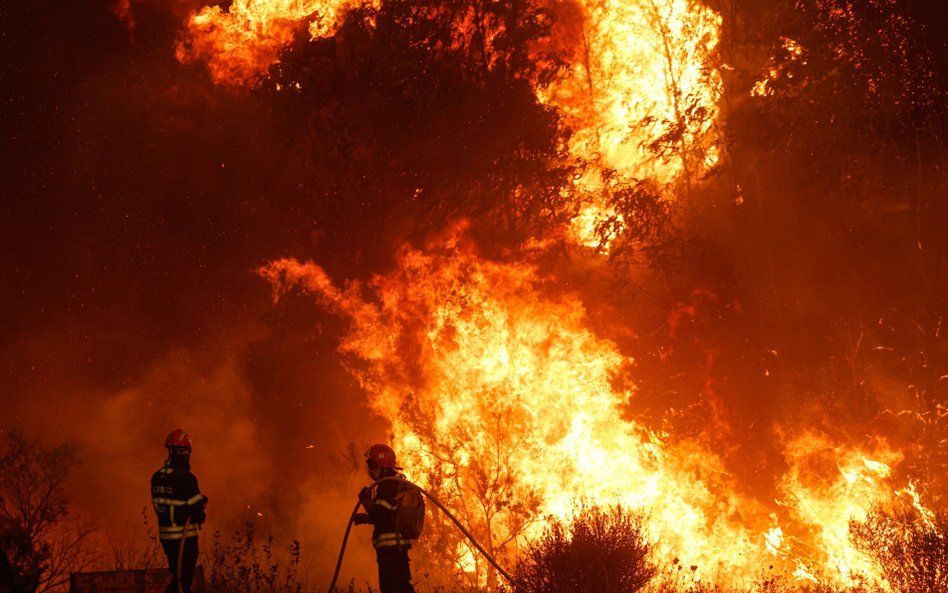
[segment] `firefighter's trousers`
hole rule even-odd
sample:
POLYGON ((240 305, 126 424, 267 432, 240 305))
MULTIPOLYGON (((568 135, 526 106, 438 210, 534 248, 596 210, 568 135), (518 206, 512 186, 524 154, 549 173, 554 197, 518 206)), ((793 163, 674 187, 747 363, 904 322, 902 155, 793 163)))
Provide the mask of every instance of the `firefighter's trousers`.
POLYGON ((409 562, 408 549, 393 547, 376 549, 379 572, 379 583, 380 593, 416 593, 411 583, 411 576, 409 562))
MULTIPOLYGON (((198 556, 198 536, 185 538, 181 570, 181 583, 183 593, 190 593, 198 556)), ((169 568, 173 576, 171 582, 164 593, 178 593, 177 577, 178 573, 178 559, 181 540, 162 540, 161 543, 168 560, 169 568)))

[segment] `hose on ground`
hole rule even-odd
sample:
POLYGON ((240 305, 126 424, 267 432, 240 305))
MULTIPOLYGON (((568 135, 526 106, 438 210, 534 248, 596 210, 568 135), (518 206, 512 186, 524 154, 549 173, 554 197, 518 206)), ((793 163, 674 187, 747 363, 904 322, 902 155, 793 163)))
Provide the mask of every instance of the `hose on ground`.
MULTIPOLYGON (((414 488, 427 498, 434 504, 451 520, 473 545, 504 578, 513 586, 515 591, 523 591, 524 587, 503 569, 491 555, 487 553, 468 530, 455 518, 446 507, 431 494, 422 488, 411 482, 394 476, 380 478, 371 484, 370 488, 380 483, 393 481, 402 483, 414 488)), ((335 587, 342 562, 349 535, 361 502, 357 502, 349 518, 336 565, 327 593, 335 593, 335 587)))

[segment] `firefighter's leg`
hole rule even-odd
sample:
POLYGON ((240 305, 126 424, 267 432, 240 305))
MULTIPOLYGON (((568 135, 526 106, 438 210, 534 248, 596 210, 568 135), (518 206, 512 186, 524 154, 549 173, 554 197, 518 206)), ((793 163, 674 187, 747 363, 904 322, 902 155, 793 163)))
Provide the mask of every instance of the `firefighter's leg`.
POLYGON ((379 593, 395 593, 395 583, 393 571, 393 564, 390 559, 390 555, 382 550, 376 550, 379 579, 379 593))
POLYGON ((379 568, 379 579, 380 593, 415 593, 411 581, 411 576, 407 549, 383 548, 377 551, 377 557, 379 568))
POLYGON ((190 593, 198 557, 198 536, 190 537, 185 540, 184 549, 182 559, 181 573, 182 589, 183 593, 190 593))
POLYGON ((171 581, 164 593, 177 593, 177 568, 178 552, 180 540, 162 540, 161 544, 168 561, 169 569, 172 576, 171 581))

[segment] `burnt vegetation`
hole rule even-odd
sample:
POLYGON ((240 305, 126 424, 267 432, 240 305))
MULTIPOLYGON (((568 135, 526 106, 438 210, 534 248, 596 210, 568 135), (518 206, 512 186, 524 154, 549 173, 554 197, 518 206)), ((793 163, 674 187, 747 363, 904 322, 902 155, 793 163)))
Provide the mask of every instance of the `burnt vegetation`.
POLYGON ((893 588, 900 593, 925 593, 948 590, 948 516, 943 511, 933 512, 906 505, 902 505, 893 509, 874 508, 864 520, 850 522, 850 537, 857 547, 869 556, 893 588))

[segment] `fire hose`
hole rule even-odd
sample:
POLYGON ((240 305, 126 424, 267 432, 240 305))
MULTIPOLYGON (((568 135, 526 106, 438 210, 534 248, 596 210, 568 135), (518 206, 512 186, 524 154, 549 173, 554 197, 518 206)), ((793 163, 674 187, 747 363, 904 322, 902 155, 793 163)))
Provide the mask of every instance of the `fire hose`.
POLYGON ((184 593, 182 583, 181 576, 184 550, 188 529, 191 523, 191 518, 189 515, 184 524, 180 545, 179 546, 176 569, 176 578, 178 593, 184 593))
MULTIPOLYGON (((506 572, 491 555, 486 552, 473 536, 450 512, 447 508, 430 493, 413 483, 398 477, 391 476, 381 478, 372 483, 369 487, 373 487, 382 482, 393 481, 405 484, 415 489, 431 501, 451 520, 473 545, 504 578, 513 586, 515 591, 521 591, 525 588, 506 572)), ((335 593, 335 586, 341 566, 350 531, 361 504, 361 500, 355 506, 349 518, 331 583, 327 589, 327 593, 335 593)))

